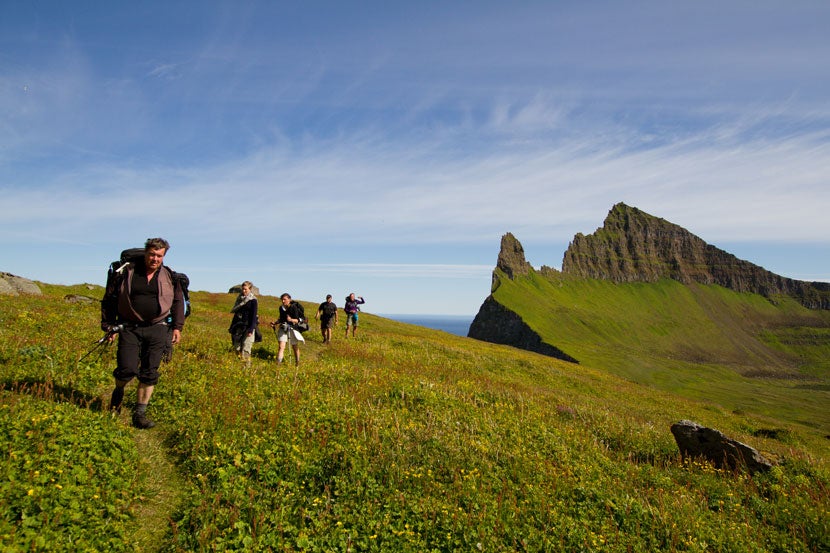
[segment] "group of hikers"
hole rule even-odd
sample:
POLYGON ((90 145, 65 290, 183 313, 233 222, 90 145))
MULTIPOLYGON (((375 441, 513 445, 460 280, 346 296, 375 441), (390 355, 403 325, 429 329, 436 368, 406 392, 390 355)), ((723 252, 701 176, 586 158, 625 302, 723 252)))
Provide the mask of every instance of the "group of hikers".
MULTIPOLYGON (((250 366, 253 343, 263 339, 259 330, 258 301, 253 292, 253 285, 249 280, 241 284, 241 290, 231 310, 233 316, 229 329, 234 349, 246 365, 250 366)), ((309 328, 302 304, 293 300, 287 292, 280 296, 279 318, 269 324, 276 331, 279 347, 277 357, 277 363, 283 363, 287 344, 291 344, 296 365, 300 360, 300 344, 305 342, 303 335, 309 328)), ((339 322, 337 307, 330 293, 319 306, 314 318, 320 322, 320 329, 324 345, 331 342, 333 329, 339 322)), ((345 300, 344 310, 346 314, 345 336, 348 337, 350 328, 354 338, 358 324, 360 305, 365 303, 364 297, 351 293, 345 300)))
MULTIPOLYGON (((109 406, 111 412, 120 414, 126 385, 134 379, 138 379, 136 403, 132 415, 132 425, 140 429, 152 428, 156 424, 147 417, 147 408, 159 378, 159 366, 172 345, 179 343, 185 320, 185 294, 178 275, 162 263, 171 245, 162 238, 149 238, 145 243, 142 257, 120 267, 115 278, 108 280, 101 306, 101 328, 107 334, 101 339, 110 343, 118 336, 116 367, 113 372, 115 383, 109 406)), ((245 281, 231 311, 233 315, 230 329, 233 347, 241 359, 249 366, 253 342, 263 339, 259 330, 258 305, 251 281, 245 281)), ((302 305, 286 293, 280 296, 279 318, 269 324, 276 332, 279 345, 277 363, 283 363, 287 343, 291 344, 296 364, 300 361, 299 344, 305 342, 302 333, 309 329, 302 305)), ((315 317, 319 322, 324 344, 331 342, 333 328, 339 322, 338 309, 330 295, 326 295, 326 301, 320 304, 315 317)), ((363 298, 352 293, 345 299, 346 337, 355 335, 358 324, 359 305, 365 303, 363 298)))

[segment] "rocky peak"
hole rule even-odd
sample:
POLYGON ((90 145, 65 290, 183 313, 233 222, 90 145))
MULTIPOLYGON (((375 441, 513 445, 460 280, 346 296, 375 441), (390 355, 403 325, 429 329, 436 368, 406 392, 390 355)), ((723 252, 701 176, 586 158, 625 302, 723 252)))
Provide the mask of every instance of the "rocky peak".
POLYGON ((506 274, 512 280, 517 276, 526 275, 532 270, 531 266, 526 260, 523 248, 519 241, 509 232, 501 238, 501 246, 497 261, 497 268, 506 274))
POLYGON ((830 286, 823 283, 810 283, 784 278, 708 244, 682 227, 619 202, 612 207, 601 228, 591 235, 576 234, 563 257, 562 272, 583 277, 623 282, 654 282, 663 278, 670 278, 685 283, 717 284, 736 291, 756 293, 768 296, 782 294, 797 297, 806 307, 830 309, 830 286))

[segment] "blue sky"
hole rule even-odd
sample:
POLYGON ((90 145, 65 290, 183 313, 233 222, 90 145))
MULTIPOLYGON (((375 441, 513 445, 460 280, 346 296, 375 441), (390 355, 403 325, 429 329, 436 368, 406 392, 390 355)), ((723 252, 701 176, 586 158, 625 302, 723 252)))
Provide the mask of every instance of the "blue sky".
POLYGON ((830 282, 830 2, 575 2, 49 2, 4 0, 0 12, 0 271, 54 283, 104 282, 106 266, 124 248, 142 245, 147 236, 163 236, 173 244, 165 262, 190 276, 193 290, 223 291, 248 278, 264 292, 318 302, 331 292, 339 303, 351 291, 367 297, 366 311, 377 313, 475 314, 488 292, 502 234, 510 231, 521 241, 531 264, 558 267, 573 235, 594 232, 614 204, 621 201, 685 227, 708 242, 786 277, 830 282))

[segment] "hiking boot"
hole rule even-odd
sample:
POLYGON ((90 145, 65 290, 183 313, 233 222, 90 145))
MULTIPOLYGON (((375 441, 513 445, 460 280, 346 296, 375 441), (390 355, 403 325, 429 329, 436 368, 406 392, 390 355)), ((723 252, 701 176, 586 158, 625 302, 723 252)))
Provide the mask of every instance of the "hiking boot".
POLYGON ((146 414, 142 413, 134 413, 132 419, 133 426, 140 429, 147 429, 151 428, 155 426, 154 422, 147 418, 146 414))

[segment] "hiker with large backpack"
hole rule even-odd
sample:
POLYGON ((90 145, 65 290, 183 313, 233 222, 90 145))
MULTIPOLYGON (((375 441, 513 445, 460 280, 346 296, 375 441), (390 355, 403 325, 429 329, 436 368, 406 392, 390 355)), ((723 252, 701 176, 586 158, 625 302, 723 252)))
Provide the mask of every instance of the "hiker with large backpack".
POLYGON ((135 427, 145 429, 155 426, 154 422, 147 418, 146 410, 159 378, 159 366, 171 346, 180 342, 185 319, 185 300, 182 283, 175 273, 163 264, 163 260, 170 247, 169 243, 161 238, 151 238, 146 241, 143 256, 127 260, 115 271, 111 273, 101 305, 101 327, 108 335, 111 342, 118 333, 117 366, 113 373, 116 384, 111 396, 110 409, 116 413, 120 413, 125 386, 137 376, 138 381, 136 405, 132 415, 132 422, 135 427))

